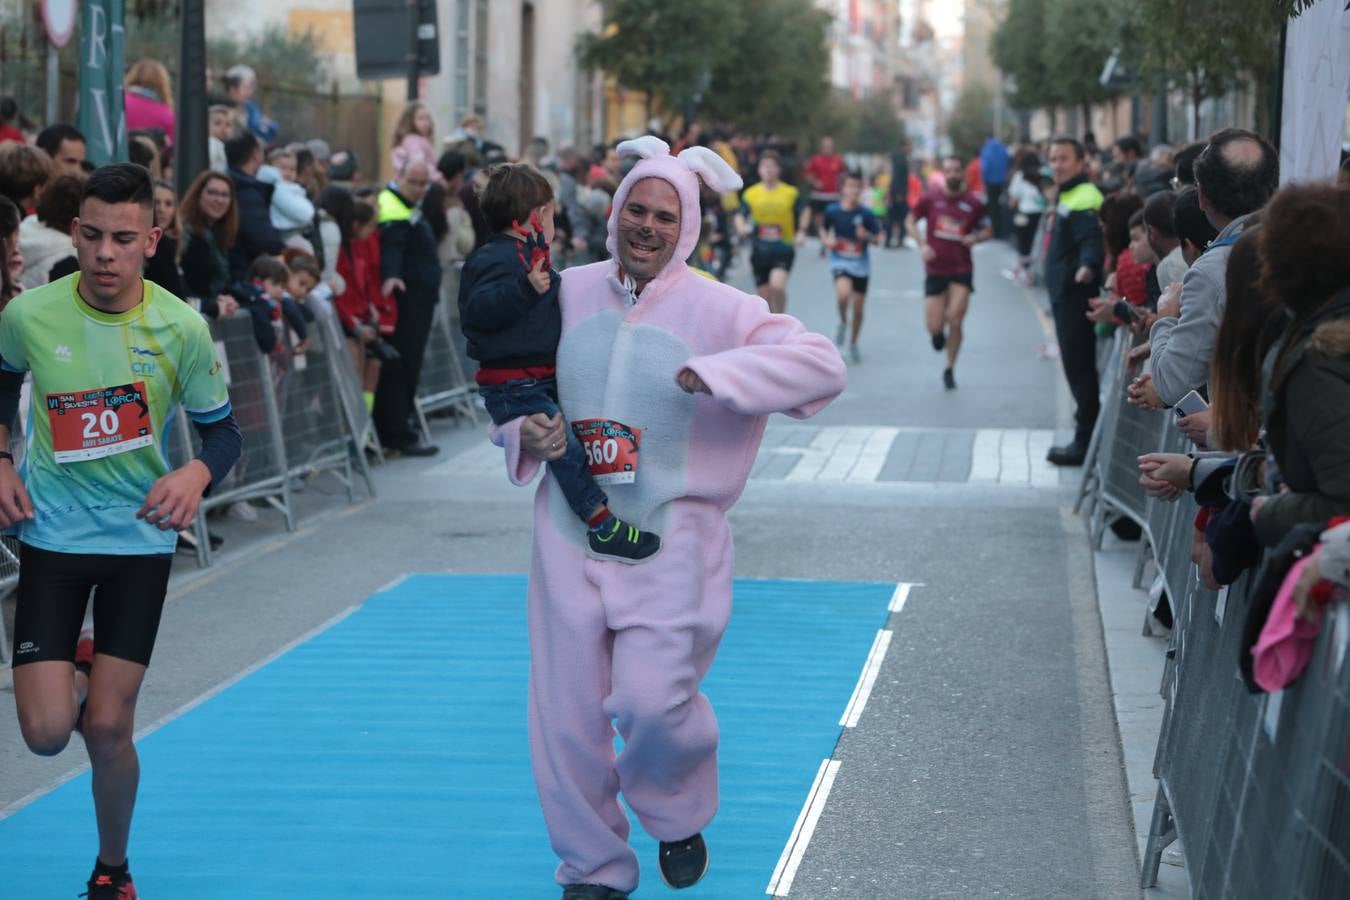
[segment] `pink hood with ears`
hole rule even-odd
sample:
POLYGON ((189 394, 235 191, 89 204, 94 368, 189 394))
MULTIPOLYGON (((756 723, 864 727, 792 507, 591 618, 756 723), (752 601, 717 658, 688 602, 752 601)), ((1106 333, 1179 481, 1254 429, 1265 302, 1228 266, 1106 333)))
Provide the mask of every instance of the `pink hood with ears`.
POLYGON ((680 236, 667 270, 677 264, 683 265, 697 246, 702 221, 698 175, 702 175, 708 186, 720 193, 740 189, 743 183, 740 177, 719 154, 706 147, 689 147, 676 156, 669 154, 669 145, 655 136, 648 135, 620 143, 616 149, 620 156, 638 156, 643 157, 622 181, 614 195, 608 225, 607 247, 613 259, 618 260, 617 233, 619 215, 634 185, 645 178, 659 178, 671 184, 679 195, 681 206, 680 236))

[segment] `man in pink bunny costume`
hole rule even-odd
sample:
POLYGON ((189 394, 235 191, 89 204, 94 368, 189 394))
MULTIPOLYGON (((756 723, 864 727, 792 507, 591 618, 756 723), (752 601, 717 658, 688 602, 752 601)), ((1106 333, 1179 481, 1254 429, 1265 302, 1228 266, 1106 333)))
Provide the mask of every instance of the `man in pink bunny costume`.
MULTIPOLYGON (((617 799, 620 790, 648 833, 661 842, 660 874, 673 887, 688 887, 703 877, 708 857, 701 833, 717 812, 717 724, 710 702, 699 692, 731 613, 733 548, 726 513, 745 487, 769 413, 812 416, 845 388, 846 368, 833 344, 786 315, 771 315, 762 299, 699 276, 684 263, 696 245, 701 222, 696 171, 717 191, 736 190, 741 180, 714 152, 697 146, 672 157, 660 139, 646 137, 619 145, 620 154, 643 156, 617 190, 608 226, 611 260, 565 271, 561 287, 562 335, 556 359, 562 417, 537 415, 504 424, 493 437, 506 451, 509 475, 517 485, 531 482, 543 462, 563 455, 570 423, 582 423, 582 434, 620 436, 633 447, 619 457, 632 481, 606 485, 612 509, 624 519, 663 534, 663 550, 646 564, 629 565, 587 557, 584 524, 573 515, 550 476, 537 489, 528 609, 531 655, 529 710, 533 768, 552 847, 562 860, 556 876, 567 900, 623 900, 639 883, 639 862, 628 843, 629 823, 617 799), (613 738, 616 726, 625 746, 616 758, 613 738)), ((597 474, 614 460, 596 446, 597 474)))

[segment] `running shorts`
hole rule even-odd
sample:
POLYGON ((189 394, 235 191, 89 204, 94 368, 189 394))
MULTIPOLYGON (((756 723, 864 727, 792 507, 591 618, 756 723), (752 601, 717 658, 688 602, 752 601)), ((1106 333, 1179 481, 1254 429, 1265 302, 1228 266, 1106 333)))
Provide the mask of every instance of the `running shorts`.
POLYGON ((21 544, 12 661, 14 667, 38 661, 73 661, 91 592, 95 592, 94 621, 96 652, 148 666, 158 630, 172 563, 172 555, 104 555, 59 553, 21 544))
POLYGON ((925 280, 924 293, 926 297, 933 297, 943 295, 950 284, 965 285, 973 294, 973 280, 971 272, 948 275, 926 275, 925 280))
POLYGON ((870 278, 869 276, 857 276, 836 268, 832 273, 833 279, 848 278, 852 283, 852 291, 856 293, 865 295, 868 289, 870 278))
POLYGON ((795 261, 795 249, 790 245, 781 243, 767 244, 755 244, 751 257, 751 264, 757 288, 769 282, 771 272, 775 269, 782 269, 790 271, 795 261))

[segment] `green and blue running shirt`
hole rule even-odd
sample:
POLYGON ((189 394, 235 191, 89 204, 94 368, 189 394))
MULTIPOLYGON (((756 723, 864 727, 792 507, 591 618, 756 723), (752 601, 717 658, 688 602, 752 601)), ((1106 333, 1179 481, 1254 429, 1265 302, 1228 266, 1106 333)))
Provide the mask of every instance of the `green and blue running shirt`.
POLYGON ((178 535, 135 518, 152 484, 171 470, 168 451, 175 410, 180 404, 194 421, 205 425, 226 418, 232 412, 225 378, 206 322, 192 307, 146 279, 142 302, 127 312, 111 314, 94 309, 77 294, 78 273, 16 296, 0 314, 0 367, 11 372, 32 372, 32 404, 25 430, 26 450, 20 473, 33 504, 34 518, 17 524, 12 531, 23 542, 45 550, 69 553, 128 555, 172 553, 178 535))

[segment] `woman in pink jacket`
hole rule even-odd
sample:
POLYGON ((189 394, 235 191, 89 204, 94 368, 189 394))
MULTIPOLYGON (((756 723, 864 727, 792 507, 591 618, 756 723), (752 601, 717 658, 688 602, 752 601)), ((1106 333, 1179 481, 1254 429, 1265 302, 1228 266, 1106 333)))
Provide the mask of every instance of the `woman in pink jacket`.
POLYGON ((168 146, 174 145, 176 120, 170 76, 165 66, 156 60, 142 59, 133 64, 126 74, 124 102, 127 128, 129 132, 158 129, 164 132, 168 146))
POLYGON ((587 557, 585 526, 573 515, 549 475, 537 490, 528 607, 531 653, 529 721, 535 779, 566 900, 622 900, 637 886, 640 866, 628 842, 629 822, 618 801, 619 792, 660 847, 660 876, 673 887, 692 886, 707 870, 708 854, 701 834, 717 811, 717 722, 708 699, 699 692, 731 613, 733 550, 726 514, 746 484, 769 414, 779 411, 802 419, 820 410, 844 389, 847 375, 839 353, 827 337, 809 332, 795 318, 770 313, 763 299, 696 275, 685 263, 698 242, 701 221, 697 172, 717 191, 736 190, 741 181, 717 154, 698 146, 671 157, 664 141, 648 136, 619 146, 621 154, 644 156, 618 187, 608 225, 611 260, 565 270, 559 300, 563 321, 556 366, 562 416, 519 418, 495 430, 494 440, 505 448, 510 479, 523 486, 565 450, 567 428, 593 446, 592 475, 610 477, 605 489, 617 515, 664 535, 662 552, 642 565, 627 565, 587 557), (613 741, 616 726, 625 744, 616 758, 613 741))

